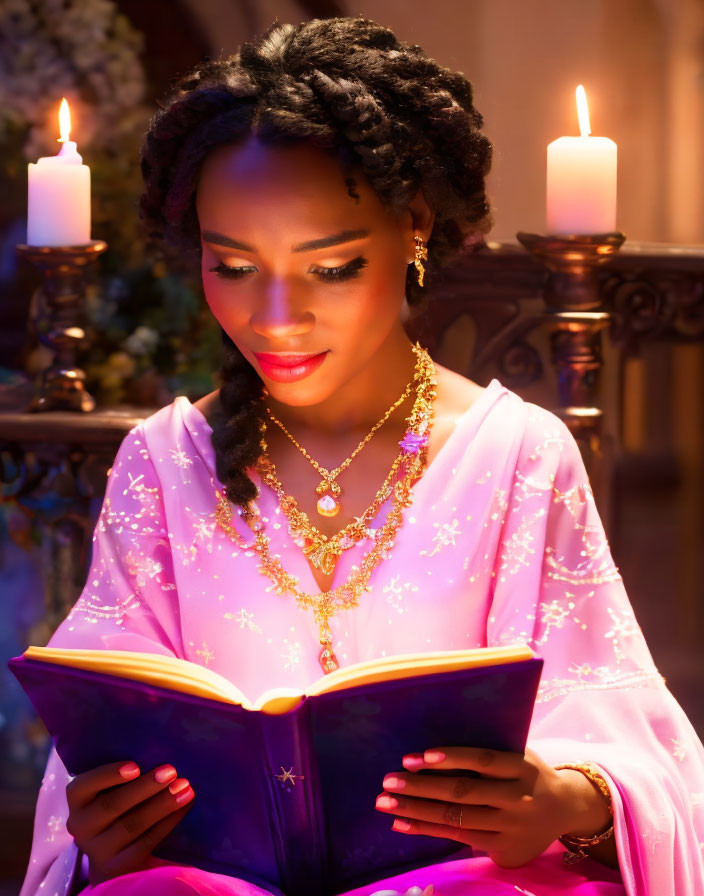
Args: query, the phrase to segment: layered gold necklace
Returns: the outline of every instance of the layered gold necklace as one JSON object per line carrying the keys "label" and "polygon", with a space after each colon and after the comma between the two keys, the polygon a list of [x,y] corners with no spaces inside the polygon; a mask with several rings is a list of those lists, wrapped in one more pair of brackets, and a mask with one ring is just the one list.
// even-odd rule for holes
{"label": "layered gold necklace", "polygon": [[[329,470],[318,464],[285,427],[271,412],[267,406],[266,411],[269,418],[276,424],[307,459],[321,476],[321,482],[316,488],[316,493],[321,496],[317,503],[317,510],[320,515],[327,517],[337,516],[341,506],[338,499],[341,494],[341,488],[336,479],[351,463],[376,432],[386,421],[393,412],[409,395],[413,387],[414,379],[408,385],[399,399],[388,409],[380,420],[373,426],[371,430],[361,441],[349,457],[335,469]],[[266,443],[264,447],[265,455],[267,448]],[[265,388],[264,395],[269,394]]]}
{"label": "layered gold necklace", "polygon": [[290,534],[315,566],[327,574],[332,572],[341,553],[368,536],[367,526],[389,495],[393,495],[393,504],[382,527],[374,533],[373,544],[344,584],[332,590],[312,595],[298,590],[298,578],[285,572],[277,555],[272,556],[259,509],[253,502],[246,508],[238,507],[237,512],[255,534],[254,542],[250,545],[231,524],[232,508],[224,494],[217,490],[216,520],[218,525],[244,549],[254,548],[260,559],[259,571],[270,578],[278,595],[289,591],[303,609],[312,608],[320,629],[319,663],[326,674],[340,666],[333,651],[329,620],[338,610],[356,607],[363,591],[372,589],[368,583],[372,573],[382,560],[387,558],[397,532],[403,521],[403,510],[412,503],[411,488],[424,471],[427,460],[427,446],[432,425],[436,382],[434,364],[426,351],[417,344],[412,348],[417,357],[415,375],[409,387],[415,384],[417,394],[404,437],[399,443],[400,451],[374,500],[367,510],[330,539],[317,530],[293,498],[285,493],[270,458],[265,437],[266,423],[262,423],[261,454],[256,467],[263,480],[276,491],[281,509],[288,521]]}

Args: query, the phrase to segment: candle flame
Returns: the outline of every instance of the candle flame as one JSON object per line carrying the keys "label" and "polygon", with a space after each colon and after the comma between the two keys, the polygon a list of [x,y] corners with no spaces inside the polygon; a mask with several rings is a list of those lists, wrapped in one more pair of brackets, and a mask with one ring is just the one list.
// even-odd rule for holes
{"label": "candle flame", "polygon": [[64,96],[60,105],[59,116],[60,137],[56,140],[63,143],[69,141],[69,137],[71,128],[71,122],[69,104]]}
{"label": "candle flame", "polygon": [[580,131],[582,137],[589,136],[591,133],[588,107],[585,89],[582,84],[576,88],[576,96]]}

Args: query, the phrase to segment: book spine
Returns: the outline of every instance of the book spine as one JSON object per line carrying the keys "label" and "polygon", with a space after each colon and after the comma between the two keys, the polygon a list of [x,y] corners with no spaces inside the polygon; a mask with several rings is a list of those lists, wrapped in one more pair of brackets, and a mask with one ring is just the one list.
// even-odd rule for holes
{"label": "book spine", "polygon": [[272,802],[274,826],[278,837],[277,854],[281,857],[280,878],[282,887],[288,896],[323,896],[323,844],[320,837],[315,796],[314,765],[312,761],[308,699],[304,698],[302,702],[295,710],[278,715],[262,715],[263,742],[265,747],[265,765]]}

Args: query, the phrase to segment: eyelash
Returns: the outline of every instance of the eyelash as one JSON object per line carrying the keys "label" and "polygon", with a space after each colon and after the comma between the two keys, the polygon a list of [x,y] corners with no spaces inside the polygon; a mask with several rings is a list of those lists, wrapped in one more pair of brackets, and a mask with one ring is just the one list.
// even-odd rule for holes
{"label": "eyelash", "polygon": [[[359,256],[348,263],[344,265],[332,268],[319,268],[313,272],[323,280],[328,281],[341,281],[353,278],[359,276],[359,272],[369,263],[366,258]],[[249,270],[249,266],[235,267],[229,267],[221,262],[214,268],[209,271],[216,272],[222,279],[238,279],[244,276]]]}

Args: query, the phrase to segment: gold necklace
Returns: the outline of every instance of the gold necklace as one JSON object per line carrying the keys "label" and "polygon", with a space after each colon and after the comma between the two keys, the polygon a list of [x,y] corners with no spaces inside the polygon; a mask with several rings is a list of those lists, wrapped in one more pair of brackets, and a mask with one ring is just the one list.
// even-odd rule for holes
{"label": "gold necklace", "polygon": [[[365,511],[337,533],[330,537],[320,532],[311,522],[307,514],[299,508],[295,498],[285,493],[283,486],[278,478],[273,460],[268,455],[268,448],[264,434],[262,440],[262,454],[257,463],[257,470],[262,478],[277,494],[280,507],[289,524],[289,533],[313,565],[327,575],[333,572],[338,559],[344,550],[349,549],[369,535],[368,524],[377,514],[381,506],[391,494],[394,478],[406,455],[404,447],[397,455],[384,482]],[[413,382],[418,381],[417,394],[412,411],[407,420],[407,433],[413,429],[412,422],[420,412],[425,393],[424,372],[427,368],[427,361],[420,356]]]}
{"label": "gold necklace", "polygon": [[305,512],[300,509],[294,497],[286,494],[282,484],[278,479],[273,461],[268,457],[261,457],[256,467],[262,479],[276,492],[282,512],[288,521],[290,535],[315,567],[327,575],[333,572],[337,561],[342,552],[353,547],[360,541],[370,535],[366,528],[392,492],[394,478],[404,458],[401,452],[394,461],[384,483],[378,491],[371,505],[359,516],[332,537],[323,534],[313,525]]}
{"label": "gold necklace", "polygon": [[[317,509],[319,514],[326,517],[333,517],[339,513],[341,506],[340,501],[335,499],[341,496],[341,487],[336,480],[340,473],[346,469],[352,461],[377,431],[386,421],[394,410],[402,404],[411,392],[415,379],[415,375],[399,399],[392,405],[361,441],[349,457],[344,460],[342,464],[332,470],[323,467],[315,461],[286,428],[283,423],[274,416],[268,407],[264,408],[271,421],[279,426],[284,433],[307,459],[321,476],[321,482],[316,488],[316,493],[321,496],[317,503]],[[419,362],[417,360],[416,369],[417,374]]]}
{"label": "gold necklace", "polygon": [[368,583],[372,573],[382,560],[388,558],[397,532],[403,521],[403,509],[412,504],[411,490],[415,482],[422,474],[426,466],[428,441],[433,419],[433,403],[436,396],[435,368],[428,354],[418,347],[425,357],[422,398],[414,409],[412,424],[401,443],[408,466],[404,477],[393,485],[393,505],[371,548],[364,556],[360,564],[354,566],[347,581],[333,590],[308,595],[298,589],[298,578],[285,572],[277,555],[272,556],[259,509],[253,503],[246,508],[237,507],[237,512],[255,534],[254,544],[249,544],[231,524],[232,509],[225,495],[216,489],[217,502],[215,512],[217,524],[246,551],[253,547],[260,559],[258,570],[271,579],[276,593],[281,595],[288,590],[303,609],[312,608],[320,630],[320,644],[319,661],[325,674],[340,667],[332,647],[332,634],[328,620],[339,610],[357,606],[361,592],[372,590]]}

